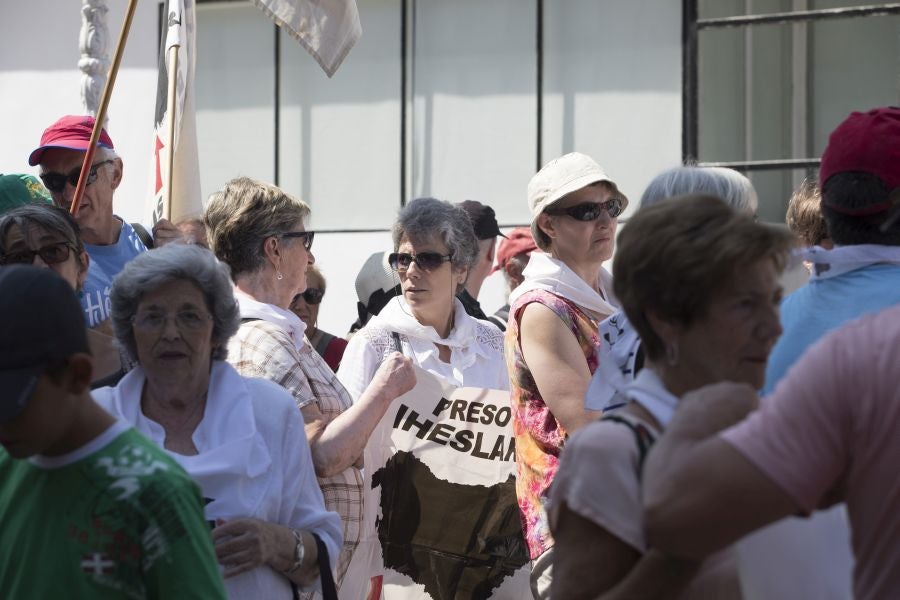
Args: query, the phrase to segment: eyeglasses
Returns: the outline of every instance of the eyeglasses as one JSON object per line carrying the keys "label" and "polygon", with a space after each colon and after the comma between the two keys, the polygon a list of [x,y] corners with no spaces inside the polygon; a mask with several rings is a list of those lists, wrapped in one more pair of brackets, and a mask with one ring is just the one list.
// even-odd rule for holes
{"label": "eyeglasses", "polygon": [[[212,315],[198,311],[192,310],[185,310],[177,313],[172,317],[178,329],[182,331],[197,331],[203,328],[207,321],[213,319]],[[154,311],[149,311],[132,317],[132,322],[135,327],[148,332],[157,332],[162,330],[170,317],[168,314]]]}
{"label": "eyeglasses", "polygon": [[32,264],[35,256],[40,256],[42,260],[45,264],[50,265],[62,263],[69,259],[71,251],[76,249],[71,243],[63,241],[43,246],[35,250],[30,249],[7,253],[0,254],[0,265],[19,264]]}
{"label": "eyeglasses", "polygon": [[308,251],[310,250],[313,242],[315,231],[302,231],[300,232],[288,232],[282,233],[277,235],[277,237],[288,238],[303,238],[303,245],[305,250]]}
{"label": "eyeglasses", "polygon": [[548,209],[544,211],[550,215],[565,215],[582,222],[587,222],[597,220],[605,210],[611,218],[617,218],[621,213],[623,208],[621,199],[615,198],[603,203],[587,202],[563,209]]}
{"label": "eyeglasses", "polygon": [[389,264],[393,270],[400,272],[405,272],[413,262],[421,269],[425,271],[431,271],[441,266],[445,262],[452,260],[452,254],[442,255],[436,252],[423,252],[415,255],[408,253],[391,253],[388,258]]}
{"label": "eyeglasses", "polygon": [[299,294],[307,304],[314,305],[320,304],[323,298],[324,294],[324,290],[317,288],[308,288],[301,294]]}
{"label": "eyeglasses", "polygon": [[[73,186],[77,186],[79,176],[82,169],[79,167],[66,174],[51,172],[40,173],[40,177],[47,189],[52,192],[59,193],[63,191],[67,182]],[[95,182],[97,175],[97,170],[102,166],[115,161],[111,159],[93,164],[90,168],[86,181],[86,185],[90,185]]]}

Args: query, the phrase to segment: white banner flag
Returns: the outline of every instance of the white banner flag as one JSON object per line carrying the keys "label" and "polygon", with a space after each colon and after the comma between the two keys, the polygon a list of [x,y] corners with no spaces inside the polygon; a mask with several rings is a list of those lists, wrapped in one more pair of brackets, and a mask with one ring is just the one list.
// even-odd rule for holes
{"label": "white banner flag", "polygon": [[[202,212],[202,199],[200,193],[199,168],[194,100],[195,43],[196,39],[195,0],[167,0],[164,10],[167,26],[160,54],[153,147],[151,190],[151,200],[146,211],[146,220],[153,225],[164,215],[164,203],[169,170],[169,155],[174,151],[171,203],[168,216],[174,223],[186,217],[198,217]],[[176,90],[174,106],[168,106],[169,77],[176,77]],[[178,47],[177,69],[173,69],[168,62],[170,55],[169,49]],[[173,116],[175,120],[174,140],[169,141],[169,124]]]}
{"label": "white banner flag", "polygon": [[380,544],[384,600],[425,600],[439,598],[491,598],[495,600],[520,600],[530,596],[529,577],[530,570],[515,491],[515,449],[509,391],[454,387],[446,381],[416,367],[417,387],[395,400],[371,436],[366,451],[367,503],[378,512],[377,535]]}
{"label": "white banner flag", "polygon": [[355,0],[251,0],[251,2],[268,15],[278,26],[283,28],[303,46],[321,66],[329,78],[335,73],[349,52],[360,38],[362,33],[358,10]]}

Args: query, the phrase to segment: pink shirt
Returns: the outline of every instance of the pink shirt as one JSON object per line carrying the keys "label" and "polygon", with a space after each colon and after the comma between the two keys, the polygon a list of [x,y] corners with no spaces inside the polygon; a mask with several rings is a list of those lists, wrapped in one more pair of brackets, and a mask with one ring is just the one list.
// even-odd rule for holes
{"label": "pink shirt", "polygon": [[856,566],[854,573],[854,594],[859,600],[900,597],[900,424],[900,304],[873,316],[862,318],[821,339],[795,365],[757,412],[741,423],[720,434],[724,438],[808,512],[844,500],[848,508]]}

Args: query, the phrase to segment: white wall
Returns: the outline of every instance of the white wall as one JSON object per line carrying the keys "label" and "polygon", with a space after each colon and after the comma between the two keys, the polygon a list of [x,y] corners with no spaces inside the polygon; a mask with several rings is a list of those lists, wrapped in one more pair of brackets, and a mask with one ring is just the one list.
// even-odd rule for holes
{"label": "white wall", "polygon": [[[80,0],[2,0],[2,34],[0,38],[0,113],[5,116],[0,125],[0,173],[37,173],[37,167],[27,166],[29,152],[38,146],[43,129],[65,114],[81,114],[85,112],[80,98],[81,72],[78,68],[81,19]],[[138,4],[108,111],[108,131],[124,164],[124,175],[122,185],[116,195],[115,210],[127,220],[140,220],[143,203],[148,194],[152,153],[151,146],[157,71],[158,22],[156,2],[143,1]],[[107,22],[109,30],[108,52],[111,60],[124,18],[125,1],[110,1]]]}

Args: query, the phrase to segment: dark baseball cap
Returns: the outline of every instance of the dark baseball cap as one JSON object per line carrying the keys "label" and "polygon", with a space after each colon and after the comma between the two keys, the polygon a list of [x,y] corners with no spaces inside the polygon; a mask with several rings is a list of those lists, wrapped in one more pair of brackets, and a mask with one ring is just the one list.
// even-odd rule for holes
{"label": "dark baseball cap", "polygon": [[482,240],[491,239],[498,236],[507,237],[500,232],[499,226],[492,208],[474,200],[467,200],[457,204],[457,206],[465,211],[468,215],[472,223],[477,239]]}
{"label": "dark baseball cap", "polygon": [[28,265],[11,265],[0,268],[0,333],[0,422],[10,421],[19,415],[29,400],[36,384],[46,367],[77,353],[89,352],[82,308],[71,286],[52,270]]}

